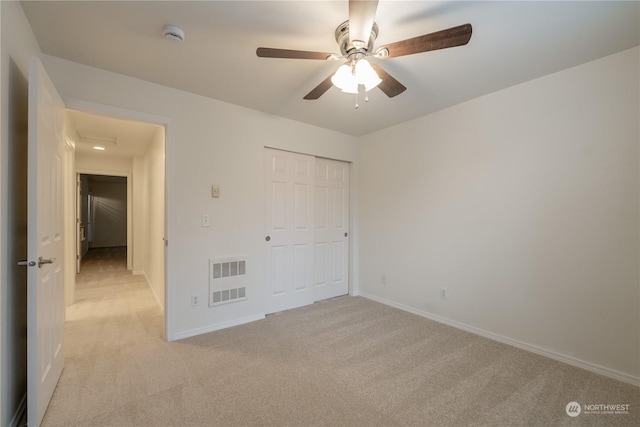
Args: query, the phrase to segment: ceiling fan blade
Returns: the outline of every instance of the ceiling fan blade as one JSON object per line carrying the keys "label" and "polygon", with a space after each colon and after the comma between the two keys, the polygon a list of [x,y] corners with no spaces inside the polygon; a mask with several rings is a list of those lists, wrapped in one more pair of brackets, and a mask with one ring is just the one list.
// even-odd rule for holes
{"label": "ceiling fan blade", "polygon": [[469,42],[472,34],[472,28],[471,24],[465,24],[459,26],[420,36],[389,44],[381,47],[378,51],[388,49],[388,57],[396,57],[435,50],[465,45]]}
{"label": "ceiling fan blade", "polygon": [[375,18],[378,2],[377,0],[373,1],[369,0],[349,0],[349,32],[350,44],[353,45],[355,41],[361,42],[365,47],[368,43],[371,35],[371,31]]}
{"label": "ceiling fan blade", "polygon": [[305,51],[270,48],[260,47],[256,51],[257,57],[276,58],[302,59],[325,60],[335,56],[335,54],[329,53]]}
{"label": "ceiling fan blade", "polygon": [[330,75],[310,92],[302,99],[309,100],[316,100],[321,96],[333,85],[331,81],[331,77],[335,74],[333,73]]}
{"label": "ceiling fan blade", "polygon": [[394,97],[405,91],[406,87],[376,64],[373,64],[372,66],[382,81],[377,87],[381,90],[390,98]]}

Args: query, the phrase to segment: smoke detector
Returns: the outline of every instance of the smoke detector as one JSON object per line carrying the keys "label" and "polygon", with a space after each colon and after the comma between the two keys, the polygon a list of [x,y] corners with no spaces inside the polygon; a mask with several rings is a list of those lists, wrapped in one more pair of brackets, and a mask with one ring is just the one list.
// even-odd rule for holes
{"label": "smoke detector", "polygon": [[163,28],[163,34],[165,39],[175,42],[179,43],[184,41],[184,31],[177,26],[169,25],[164,25]]}

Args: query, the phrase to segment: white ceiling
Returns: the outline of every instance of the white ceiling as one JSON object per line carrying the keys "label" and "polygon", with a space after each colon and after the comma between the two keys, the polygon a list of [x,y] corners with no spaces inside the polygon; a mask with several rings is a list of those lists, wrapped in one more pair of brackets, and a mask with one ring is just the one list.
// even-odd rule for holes
{"label": "white ceiling", "polygon": [[[395,1],[380,1],[376,17],[380,30],[376,46],[467,23],[474,27],[469,45],[386,60],[374,60],[409,89],[391,100],[376,88],[369,94],[370,101],[354,109],[355,97],[332,88],[318,100],[306,101],[301,98],[338,68],[339,62],[260,58],[255,55],[257,46],[328,52],[338,52],[334,36],[335,27],[348,18],[348,1],[300,1],[187,1],[21,2],[43,52],[62,58],[349,134],[359,136],[415,118],[479,96],[636,46],[640,43],[640,2],[546,1],[533,2]],[[186,32],[185,42],[180,44],[163,40],[161,27],[166,24],[178,25]]]}
{"label": "white ceiling", "polygon": [[[115,157],[129,157],[142,156],[146,153],[149,143],[161,126],[157,125],[101,116],[73,110],[67,110],[67,116],[79,137],[75,147],[76,154]],[[105,151],[98,151],[92,148],[96,146],[104,147]]]}

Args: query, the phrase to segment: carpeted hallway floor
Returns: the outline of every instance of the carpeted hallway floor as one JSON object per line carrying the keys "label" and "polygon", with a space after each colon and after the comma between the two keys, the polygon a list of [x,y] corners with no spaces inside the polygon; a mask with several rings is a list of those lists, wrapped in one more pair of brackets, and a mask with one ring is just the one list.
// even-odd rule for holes
{"label": "carpeted hallway floor", "polygon": [[[69,308],[65,332],[66,360],[62,376],[43,422],[43,426],[384,426],[407,425],[418,426],[605,425],[640,425],[640,389],[358,297],[342,297],[269,316],[264,320],[171,343],[162,341],[162,317],[143,278],[126,272],[126,256],[97,254],[86,262],[78,279],[77,304]],[[570,401],[586,404],[629,404],[629,414],[581,414],[572,419],[564,410]]]}

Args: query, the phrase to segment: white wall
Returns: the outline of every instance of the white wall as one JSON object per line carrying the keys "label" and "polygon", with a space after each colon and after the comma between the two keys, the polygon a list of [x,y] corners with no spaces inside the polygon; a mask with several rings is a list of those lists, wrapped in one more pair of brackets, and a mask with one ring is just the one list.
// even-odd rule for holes
{"label": "white wall", "polygon": [[[356,160],[356,138],[199,96],[44,55],[43,63],[63,97],[169,118],[167,160],[168,210],[168,281],[169,285],[167,303],[168,337],[181,337],[263,317],[262,299],[263,293],[265,227],[263,177],[263,147],[268,146],[349,161]],[[191,308],[190,297],[197,294],[204,303],[208,298],[208,258],[247,255],[247,301],[210,308],[205,303]],[[205,229],[200,226],[201,213],[211,213],[212,226]],[[218,200],[210,197],[211,184],[220,184],[222,195]]]}
{"label": "white wall", "polygon": [[146,266],[146,234],[145,227],[147,214],[147,210],[145,197],[146,179],[144,157],[134,157],[132,160],[132,222],[132,268],[133,274],[143,274]]}
{"label": "white wall", "polygon": [[76,165],[76,169],[84,173],[99,175],[114,176],[125,176],[132,173],[133,167],[131,158],[113,156],[109,156],[106,152],[104,156],[89,155],[79,152],[78,152],[75,159]]}
{"label": "white wall", "polygon": [[64,247],[65,254],[64,277],[64,282],[65,286],[64,291],[65,305],[70,305],[74,303],[75,299],[75,285],[76,271],[75,267],[76,249],[76,183],[75,160],[75,148],[79,137],[70,120],[66,117],[64,130],[65,138],[64,181]]}
{"label": "white wall", "polygon": [[144,169],[145,173],[144,186],[144,203],[145,207],[144,226],[145,239],[144,246],[145,250],[144,267],[145,276],[160,307],[164,310],[165,302],[165,275],[164,271],[165,263],[165,247],[164,243],[165,225],[165,130],[160,127],[149,144],[144,159]]}
{"label": "white wall", "polygon": [[[361,139],[360,230],[360,284],[363,294],[429,316],[436,316],[519,343],[547,354],[637,383],[640,374],[639,209],[639,49],[633,49],[513,87],[367,136]],[[448,288],[449,298],[439,299],[439,288]],[[380,283],[383,273],[388,284]]]}
{"label": "white wall", "polygon": [[89,192],[93,197],[93,238],[90,247],[104,247],[127,246],[127,187],[126,178],[121,182],[103,181],[89,178]]}
{"label": "white wall", "polygon": [[26,87],[29,59],[31,55],[39,55],[40,51],[19,2],[0,1],[0,66],[0,92],[1,96],[0,111],[1,118],[0,125],[0,377],[0,425],[8,425],[13,422],[26,391],[26,371],[24,367],[26,350],[26,342],[23,322],[26,318],[26,300],[23,308],[10,298],[9,289],[25,289],[26,278],[18,284],[14,279],[19,273],[15,271],[15,250],[26,237],[15,233],[9,226],[15,203],[9,203],[15,195],[11,190],[26,188],[26,183],[16,181],[14,168],[21,166],[9,152],[15,148],[17,133],[26,132],[26,122],[15,126],[11,122],[11,115],[16,113],[16,103],[26,102]]}

